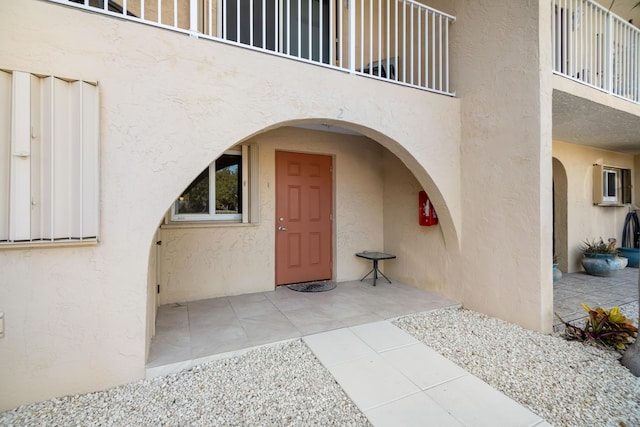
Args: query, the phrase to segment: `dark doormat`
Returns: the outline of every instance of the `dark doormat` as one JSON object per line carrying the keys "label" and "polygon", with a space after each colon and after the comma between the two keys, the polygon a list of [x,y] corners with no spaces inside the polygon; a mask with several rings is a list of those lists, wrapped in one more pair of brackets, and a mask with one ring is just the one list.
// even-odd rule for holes
{"label": "dark doormat", "polygon": [[300,292],[323,292],[331,290],[336,287],[336,282],[329,280],[325,280],[321,281],[308,282],[295,284],[286,285],[289,289]]}

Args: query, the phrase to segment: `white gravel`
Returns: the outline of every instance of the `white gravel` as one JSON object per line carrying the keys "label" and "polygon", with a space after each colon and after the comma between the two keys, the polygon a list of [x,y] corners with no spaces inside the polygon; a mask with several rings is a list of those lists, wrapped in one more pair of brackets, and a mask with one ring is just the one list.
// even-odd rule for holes
{"label": "white gravel", "polygon": [[[133,426],[179,425],[270,426],[367,426],[369,422],[300,339],[287,343],[263,347],[238,357],[211,362],[177,374],[140,381],[101,392],[65,397],[24,406],[0,414],[0,426],[66,426],[70,425]],[[464,309],[445,309],[399,318],[395,324],[465,369],[525,406],[555,426],[610,426],[623,427],[640,426],[640,380],[620,365],[618,353],[529,331],[509,323]],[[637,318],[637,303],[623,306],[624,314]]]}
{"label": "white gravel", "polygon": [[140,381],[101,392],[66,397],[28,405],[0,414],[0,426],[208,426],[369,426],[368,420],[348,398],[333,378],[300,339],[287,343],[259,348],[242,356],[207,363],[177,374]]}
{"label": "white gravel", "polygon": [[[445,309],[406,317],[394,321],[396,325],[460,366],[526,407],[555,426],[610,426],[623,427],[640,426],[640,381],[619,363],[620,354],[575,341],[567,341],[559,336],[551,336],[530,331],[509,323],[475,312],[463,309]],[[623,313],[636,319],[638,310],[636,305],[626,305]]]}

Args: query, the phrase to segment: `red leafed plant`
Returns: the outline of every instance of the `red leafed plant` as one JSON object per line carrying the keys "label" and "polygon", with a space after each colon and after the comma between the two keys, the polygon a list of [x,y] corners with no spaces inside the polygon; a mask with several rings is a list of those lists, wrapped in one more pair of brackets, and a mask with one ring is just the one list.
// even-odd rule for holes
{"label": "red leafed plant", "polygon": [[593,309],[583,303],[582,306],[588,313],[584,328],[579,327],[566,322],[556,313],[556,315],[565,326],[565,336],[569,339],[573,339],[583,341],[589,341],[607,347],[612,347],[618,351],[623,352],[627,346],[631,344],[631,339],[637,337],[638,328],[634,326],[630,320],[620,313],[619,307],[614,307],[608,311],[600,307]]}

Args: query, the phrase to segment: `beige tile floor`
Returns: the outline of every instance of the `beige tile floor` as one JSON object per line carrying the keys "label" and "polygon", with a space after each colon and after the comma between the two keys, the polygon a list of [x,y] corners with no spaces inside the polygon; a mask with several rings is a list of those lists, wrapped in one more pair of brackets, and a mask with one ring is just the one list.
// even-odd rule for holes
{"label": "beige tile floor", "polygon": [[371,278],[362,282],[356,281],[338,283],[336,288],[327,292],[306,293],[293,291],[285,287],[279,287],[275,291],[203,300],[181,304],[170,304],[159,307],[156,324],[156,335],[152,340],[147,367],[152,368],[174,364],[178,367],[184,367],[184,363],[215,355],[224,355],[268,343],[276,342],[330,330],[393,318],[413,313],[458,305],[454,301],[396,282],[391,284],[379,280],[376,287],[371,286]]}

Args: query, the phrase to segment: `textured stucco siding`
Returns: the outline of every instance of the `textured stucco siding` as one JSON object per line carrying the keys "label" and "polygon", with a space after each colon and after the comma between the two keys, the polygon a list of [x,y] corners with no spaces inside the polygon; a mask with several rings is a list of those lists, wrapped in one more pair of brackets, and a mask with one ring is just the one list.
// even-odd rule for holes
{"label": "textured stucco siding", "polygon": [[[460,251],[460,111],[457,99],[397,86],[164,30],[36,0],[7,0],[0,2],[0,68],[99,82],[100,95],[101,193],[101,242],[95,246],[67,248],[8,249],[0,251],[0,308],[5,314],[5,337],[0,342],[0,409],[50,397],[101,389],[144,377],[146,352],[153,328],[155,245],[157,228],[171,203],[200,171],[229,147],[252,138],[270,138],[269,130],[304,122],[325,122],[355,130],[368,137],[363,157],[336,143],[304,143],[309,150],[336,154],[336,206],[346,205],[351,177],[343,175],[352,168],[370,177],[384,165],[377,165],[371,154],[385,147],[430,194],[440,216],[442,235],[449,253]],[[249,292],[270,271],[265,264],[274,253],[268,223],[271,201],[265,197],[261,226],[233,233],[231,229],[218,231],[249,249],[246,275],[253,282],[242,290]],[[350,224],[357,220],[345,214],[336,220],[336,231],[360,236],[360,241],[335,240],[336,278],[355,278],[363,266],[352,259],[353,250],[383,243],[382,231],[367,238]],[[384,208],[384,200],[371,192],[361,200],[374,209]],[[374,213],[366,226],[381,227],[386,217]],[[284,148],[299,144],[285,137]]]}

